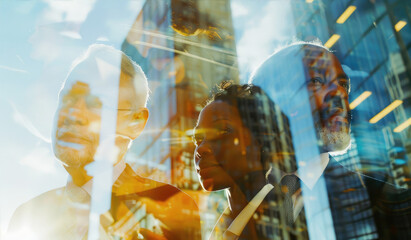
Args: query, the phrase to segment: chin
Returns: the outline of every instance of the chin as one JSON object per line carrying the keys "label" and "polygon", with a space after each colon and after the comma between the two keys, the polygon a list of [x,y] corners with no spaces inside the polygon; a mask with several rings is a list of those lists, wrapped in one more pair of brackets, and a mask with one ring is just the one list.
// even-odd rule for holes
{"label": "chin", "polygon": [[331,132],[326,130],[320,132],[320,135],[323,142],[323,152],[327,152],[331,154],[329,155],[335,156],[345,154],[350,147],[351,145],[351,141],[349,132]]}
{"label": "chin", "polygon": [[94,158],[93,154],[89,151],[85,150],[74,149],[67,147],[58,146],[55,145],[53,149],[54,150],[54,154],[59,161],[66,167],[74,168],[78,168],[83,167],[92,162]]}
{"label": "chin", "polygon": [[203,189],[204,190],[208,192],[214,191],[214,186],[211,184],[204,183],[203,181],[200,181],[200,183]]}
{"label": "chin", "polygon": [[204,180],[200,178],[200,182],[202,187],[204,190],[209,192],[223,190],[227,188],[229,187],[224,185],[226,184],[219,184],[219,183],[214,181],[214,179],[204,179]]}

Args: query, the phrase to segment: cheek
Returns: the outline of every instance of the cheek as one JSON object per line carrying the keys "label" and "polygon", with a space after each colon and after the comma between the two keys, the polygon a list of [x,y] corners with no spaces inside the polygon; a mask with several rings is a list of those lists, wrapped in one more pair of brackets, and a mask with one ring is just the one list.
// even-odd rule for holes
{"label": "cheek", "polygon": [[98,134],[100,131],[101,126],[101,122],[99,121],[92,121],[91,123],[90,121],[89,127],[90,128],[88,128],[91,133]]}
{"label": "cheek", "polygon": [[238,172],[243,170],[248,167],[247,166],[246,160],[247,161],[245,152],[244,145],[242,145],[240,140],[237,145],[236,143],[235,145],[234,140],[230,141],[220,145],[221,151],[218,158],[219,163],[223,166],[224,169],[230,172]]}
{"label": "cheek", "polygon": [[312,93],[311,94],[310,100],[311,108],[314,110],[320,110],[323,104],[324,93],[323,95],[321,92],[321,90],[317,90]]}
{"label": "cheek", "polygon": [[221,156],[230,156],[236,153],[237,149],[238,149],[238,145],[235,145],[233,141],[230,139],[226,139],[228,140],[220,141],[216,141],[215,147],[213,148],[217,150],[216,153]]}
{"label": "cheek", "polygon": [[63,125],[65,120],[67,116],[67,112],[59,111],[58,111],[55,116],[56,122],[54,123],[58,126],[62,126]]}
{"label": "cheek", "polygon": [[134,132],[136,132],[136,128],[138,125],[138,123],[137,122],[132,120],[132,116],[128,115],[122,115],[118,114],[116,122],[116,132],[119,134],[124,135],[128,135]]}

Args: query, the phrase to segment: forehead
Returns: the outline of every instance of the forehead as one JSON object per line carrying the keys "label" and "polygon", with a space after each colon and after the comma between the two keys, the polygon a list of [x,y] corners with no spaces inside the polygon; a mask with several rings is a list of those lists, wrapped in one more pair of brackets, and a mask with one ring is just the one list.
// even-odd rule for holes
{"label": "forehead", "polygon": [[75,83],[71,85],[72,86],[68,89],[68,93],[65,95],[86,95],[90,93],[90,89],[89,84],[86,83],[81,81],[76,81]]}
{"label": "forehead", "polygon": [[[109,108],[115,108],[126,109],[135,108],[138,101],[132,76],[122,72],[116,78],[109,81],[105,81],[106,85],[101,83],[98,78],[90,78],[92,79],[82,78],[77,77],[75,78],[68,78],[64,85],[64,86],[60,93],[60,98],[61,100],[72,97],[85,96],[94,96],[98,98],[103,101],[105,106]],[[118,101],[118,107],[112,106],[115,101]]]}
{"label": "forehead", "polygon": [[302,49],[302,60],[303,62],[305,67],[309,69],[330,70],[342,71],[342,68],[340,63],[334,54],[325,49],[315,46],[307,46],[303,48]]}
{"label": "forehead", "polygon": [[241,120],[237,108],[225,102],[221,101],[214,101],[206,106],[200,113],[198,122],[197,127],[208,127],[212,125],[214,123],[221,120],[228,120],[234,122]]}

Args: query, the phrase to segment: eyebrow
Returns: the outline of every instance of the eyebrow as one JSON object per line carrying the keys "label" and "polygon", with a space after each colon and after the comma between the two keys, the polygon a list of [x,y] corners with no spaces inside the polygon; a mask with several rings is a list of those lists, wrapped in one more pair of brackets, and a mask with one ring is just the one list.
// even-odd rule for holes
{"label": "eyebrow", "polygon": [[[193,130],[194,134],[197,130],[206,129],[211,129],[209,128],[200,127],[199,125],[196,125]],[[220,118],[212,121],[214,122],[221,121],[221,120],[224,121],[230,121],[227,119]]]}
{"label": "eyebrow", "polygon": [[347,74],[338,74],[336,78],[337,79],[345,79],[350,80]]}
{"label": "eyebrow", "polygon": [[214,119],[213,122],[222,121],[231,121],[229,119],[223,118],[216,118],[218,119]]}
{"label": "eyebrow", "polygon": [[347,80],[347,92],[348,94],[351,90],[351,85],[350,83],[351,81],[348,75],[344,73],[345,74],[338,74],[336,78],[334,79],[338,80],[342,80],[341,79]]}
{"label": "eyebrow", "polygon": [[[336,80],[347,80],[348,85],[350,85],[350,77],[349,79],[348,75],[344,74],[340,74],[336,76],[335,79]],[[350,88],[350,86],[347,87]]]}

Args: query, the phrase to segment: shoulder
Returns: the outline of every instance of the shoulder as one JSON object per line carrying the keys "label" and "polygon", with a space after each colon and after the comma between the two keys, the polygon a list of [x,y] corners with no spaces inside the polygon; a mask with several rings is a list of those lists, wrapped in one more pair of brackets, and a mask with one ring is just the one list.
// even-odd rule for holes
{"label": "shoulder", "polygon": [[14,215],[19,214],[28,213],[42,210],[45,208],[49,208],[50,206],[60,202],[63,198],[63,196],[65,188],[63,186],[62,188],[54,189],[41,194],[33,198],[19,206],[16,210]]}
{"label": "shoulder", "polygon": [[42,219],[47,217],[47,212],[50,212],[50,208],[53,206],[58,206],[63,198],[64,191],[64,187],[55,189],[41,194],[26,202],[19,206],[14,212],[12,216],[11,220],[9,224],[8,231],[12,231],[17,230],[22,226],[29,226],[34,224],[37,222],[41,222]]}
{"label": "shoulder", "polygon": [[387,196],[410,195],[411,190],[399,187],[390,182],[387,176],[378,175],[374,175],[372,172],[366,173],[359,171],[354,171],[353,169],[349,169],[342,165],[330,156],[330,162],[326,169],[324,174],[329,182],[339,182],[341,183],[344,179],[344,186],[355,186],[358,188],[362,188],[366,189],[369,194],[371,198],[382,195]]}

